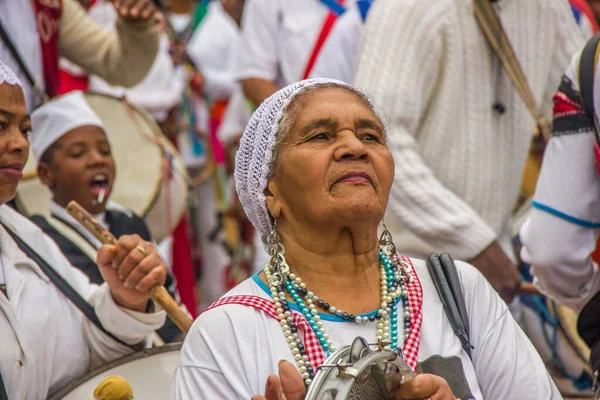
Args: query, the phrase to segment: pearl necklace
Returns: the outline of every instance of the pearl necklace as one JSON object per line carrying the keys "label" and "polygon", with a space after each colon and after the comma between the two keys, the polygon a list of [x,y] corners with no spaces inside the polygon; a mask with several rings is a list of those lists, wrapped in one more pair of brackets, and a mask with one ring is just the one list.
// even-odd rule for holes
{"label": "pearl necklace", "polygon": [[323,326],[317,307],[321,308],[328,313],[359,324],[377,321],[377,341],[387,343],[386,348],[393,350],[398,347],[398,326],[397,305],[401,299],[404,315],[403,327],[404,341],[410,329],[410,309],[399,256],[395,253],[389,257],[381,250],[379,255],[381,280],[381,307],[371,316],[357,316],[345,312],[323,301],[306,288],[306,284],[295,274],[290,272],[284,257],[285,251],[282,244],[278,244],[279,250],[278,254],[272,254],[271,262],[265,267],[265,276],[268,283],[282,329],[299,369],[306,386],[310,385],[316,373],[315,369],[310,363],[303,343],[298,334],[290,306],[285,293],[286,289],[314,332],[324,352],[329,356],[336,350]]}

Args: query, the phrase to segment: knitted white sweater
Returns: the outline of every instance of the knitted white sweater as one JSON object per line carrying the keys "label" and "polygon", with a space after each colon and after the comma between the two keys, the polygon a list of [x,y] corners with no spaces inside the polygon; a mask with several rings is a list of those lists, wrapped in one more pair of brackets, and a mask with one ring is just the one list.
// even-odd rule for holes
{"label": "knitted white sweater", "polygon": [[[457,259],[470,260],[497,238],[506,249],[510,247],[509,221],[519,190],[521,176],[530,143],[534,122],[487,43],[473,15],[472,0],[377,0],[370,11],[358,59],[356,85],[366,91],[389,118],[389,145],[395,157],[395,180],[390,196],[386,220],[399,249],[411,255],[425,255],[432,251],[449,252]],[[551,114],[551,99],[572,56],[582,46],[583,41],[566,0],[499,0],[495,6],[535,96],[545,113]],[[506,112],[501,116],[491,108],[498,99],[506,106]]]}

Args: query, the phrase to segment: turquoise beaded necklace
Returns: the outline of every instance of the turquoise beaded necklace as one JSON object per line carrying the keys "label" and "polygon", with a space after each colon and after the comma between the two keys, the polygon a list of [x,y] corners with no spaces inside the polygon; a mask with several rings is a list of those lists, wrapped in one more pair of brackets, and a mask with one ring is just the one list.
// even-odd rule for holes
{"label": "turquoise beaded necklace", "polygon": [[408,295],[403,277],[400,258],[394,250],[388,257],[383,250],[379,252],[381,283],[381,306],[374,315],[367,317],[356,316],[345,312],[325,302],[312,292],[308,291],[303,281],[293,273],[291,273],[283,255],[285,251],[283,246],[279,244],[281,252],[265,268],[265,275],[268,282],[282,328],[300,370],[306,386],[310,385],[316,373],[315,368],[309,363],[303,343],[299,337],[292,316],[289,302],[286,298],[285,290],[287,291],[315,334],[325,354],[330,355],[336,350],[323,326],[319,313],[318,308],[351,322],[362,323],[377,322],[377,340],[386,344],[386,348],[393,350],[398,347],[398,304],[402,300],[404,341],[410,329],[410,313]]}

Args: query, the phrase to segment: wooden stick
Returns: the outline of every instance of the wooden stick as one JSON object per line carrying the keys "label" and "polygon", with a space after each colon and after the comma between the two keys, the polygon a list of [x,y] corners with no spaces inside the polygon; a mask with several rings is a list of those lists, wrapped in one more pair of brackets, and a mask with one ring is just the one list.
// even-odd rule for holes
{"label": "wooden stick", "polygon": [[532,295],[543,296],[543,294],[539,291],[537,287],[531,283],[527,282],[521,282],[520,286],[518,290],[519,293]]}
{"label": "wooden stick", "polygon": [[[151,298],[162,307],[177,326],[186,334],[191,327],[193,321],[189,316],[185,314],[176,302],[162,285],[156,285],[149,290]],[[66,208],[70,215],[72,216],[95,236],[101,243],[114,245],[117,239],[88,212],[84,209],[75,201],[71,201]]]}

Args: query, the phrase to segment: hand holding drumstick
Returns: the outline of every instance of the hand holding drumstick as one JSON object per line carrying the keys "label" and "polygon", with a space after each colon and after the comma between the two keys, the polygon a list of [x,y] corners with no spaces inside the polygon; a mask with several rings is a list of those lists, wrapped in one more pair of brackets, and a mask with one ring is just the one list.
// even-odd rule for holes
{"label": "hand holding drumstick", "polygon": [[143,240],[137,235],[125,235],[117,239],[90,214],[75,202],[70,202],[66,210],[104,245],[98,250],[97,263],[116,303],[123,307],[137,311],[144,312],[149,299],[151,298],[165,310],[169,316],[184,333],[188,332],[193,322],[191,318],[184,313],[179,306],[162,285],[166,277],[166,266],[152,244]]}

